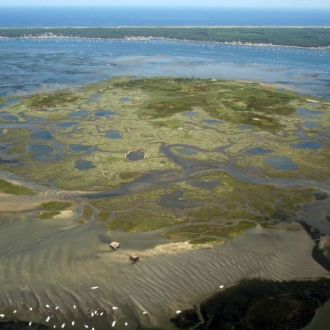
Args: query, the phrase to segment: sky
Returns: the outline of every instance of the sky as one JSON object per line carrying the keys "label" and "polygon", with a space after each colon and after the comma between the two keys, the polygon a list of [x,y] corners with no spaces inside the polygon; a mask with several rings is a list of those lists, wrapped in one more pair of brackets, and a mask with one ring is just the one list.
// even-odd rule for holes
{"label": "sky", "polygon": [[44,7],[47,6],[91,6],[95,7],[102,6],[123,7],[127,6],[134,7],[226,7],[275,8],[325,8],[330,9],[330,0],[278,0],[274,1],[256,0],[195,0],[121,0],[49,0],[0,0],[0,6],[22,6],[26,7],[31,6],[31,7],[40,6]]}

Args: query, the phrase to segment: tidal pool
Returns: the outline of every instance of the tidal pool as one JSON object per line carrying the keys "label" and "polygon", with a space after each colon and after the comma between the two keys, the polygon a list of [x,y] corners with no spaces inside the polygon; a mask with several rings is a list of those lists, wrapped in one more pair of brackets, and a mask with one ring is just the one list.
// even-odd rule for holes
{"label": "tidal pool", "polygon": [[250,125],[237,125],[237,128],[241,130],[249,130],[254,128]]}
{"label": "tidal pool", "polygon": [[182,115],[186,117],[196,117],[198,114],[198,112],[194,111],[186,111],[188,112],[183,112]]}
{"label": "tidal pool", "polygon": [[251,148],[245,151],[249,154],[260,155],[266,154],[274,152],[273,151],[265,149],[261,147],[254,147],[252,148]]}
{"label": "tidal pool", "polygon": [[84,110],[80,110],[78,111],[72,112],[67,116],[74,118],[81,118],[85,116],[91,112]]}
{"label": "tidal pool", "polygon": [[48,131],[41,131],[31,134],[31,138],[36,139],[52,140],[53,138],[50,132]]}
{"label": "tidal pool", "polygon": [[6,121],[18,121],[19,119],[19,117],[14,115],[2,115],[1,118]]}
{"label": "tidal pool", "polygon": [[76,144],[70,144],[69,147],[70,150],[76,152],[83,152],[88,150],[92,148],[92,145],[88,145]]}
{"label": "tidal pool", "polygon": [[183,200],[180,198],[184,195],[182,191],[175,191],[175,192],[167,194],[162,195],[160,198],[159,204],[166,207],[187,208],[199,207],[202,203],[196,200]]}
{"label": "tidal pool", "polygon": [[112,139],[121,139],[122,137],[119,131],[116,131],[112,130],[108,132],[105,135],[105,137]]}
{"label": "tidal pool", "polygon": [[132,161],[134,161],[143,160],[145,157],[145,152],[137,150],[138,151],[132,151],[126,154],[126,158]]}
{"label": "tidal pool", "polygon": [[38,145],[33,145],[31,148],[32,151],[37,154],[42,154],[51,153],[53,152],[53,148],[51,146],[47,145],[43,145],[37,144]]}
{"label": "tidal pool", "polygon": [[211,124],[215,124],[213,125],[220,124],[223,122],[221,120],[211,119],[204,119],[203,118],[202,123]]}
{"label": "tidal pool", "polygon": [[113,111],[107,110],[97,110],[96,112],[95,110],[95,115],[100,117],[104,117],[108,116],[117,115],[117,113]]}
{"label": "tidal pool", "polygon": [[93,162],[84,160],[77,160],[75,163],[75,165],[76,169],[81,170],[86,170],[91,169],[96,167],[96,166]]}
{"label": "tidal pool", "polygon": [[124,97],[120,98],[120,101],[123,102],[128,102],[132,100],[131,98],[127,97]]}
{"label": "tidal pool", "polygon": [[20,102],[20,99],[11,99],[9,100],[8,100],[0,104],[0,108],[2,108],[10,105],[13,104]]}
{"label": "tidal pool", "polygon": [[288,158],[283,156],[273,156],[265,158],[265,162],[270,166],[275,169],[282,170],[294,170],[298,168],[298,166]]}
{"label": "tidal pool", "polygon": [[300,118],[305,119],[311,119],[315,118],[316,119],[320,119],[322,115],[322,112],[320,111],[309,110],[304,108],[298,108],[297,107],[296,112]]}
{"label": "tidal pool", "polygon": [[306,141],[299,143],[295,144],[291,144],[291,147],[295,149],[318,149],[322,147],[323,145],[322,143],[313,141]]}
{"label": "tidal pool", "polygon": [[221,182],[217,180],[214,180],[210,181],[193,181],[189,182],[190,185],[201,188],[212,188],[220,185],[221,183]]}
{"label": "tidal pool", "polygon": [[63,128],[68,128],[78,124],[77,122],[65,122],[61,123],[58,123],[54,124],[58,127]]}
{"label": "tidal pool", "polygon": [[314,122],[308,121],[306,123],[305,121],[302,125],[305,127],[310,128],[319,128],[322,126],[319,124]]}

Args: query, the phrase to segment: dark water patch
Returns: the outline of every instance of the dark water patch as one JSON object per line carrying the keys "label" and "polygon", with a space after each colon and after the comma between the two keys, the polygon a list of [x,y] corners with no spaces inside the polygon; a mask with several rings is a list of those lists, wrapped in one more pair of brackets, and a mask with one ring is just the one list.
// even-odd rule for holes
{"label": "dark water patch", "polygon": [[302,125],[305,127],[310,128],[320,128],[321,126],[320,124],[313,122],[308,121],[306,123],[305,121]]}
{"label": "dark water patch", "polygon": [[4,135],[4,130],[0,128],[0,135]]}
{"label": "dark water patch", "polygon": [[145,152],[141,151],[142,150],[138,150],[136,151],[132,151],[126,154],[126,158],[132,161],[134,161],[143,160],[145,157]]}
{"label": "dark water patch", "polygon": [[74,144],[70,144],[69,147],[71,151],[78,152],[84,152],[92,148],[92,145],[88,145]]}
{"label": "dark water patch", "polygon": [[223,329],[285,330],[300,329],[308,325],[312,320],[317,309],[323,305],[329,298],[330,292],[330,279],[326,278],[322,278],[315,281],[296,281],[276,282],[268,280],[261,280],[255,279],[243,281],[237,285],[220,291],[203,302],[200,307],[200,310],[204,320],[202,324],[198,325],[196,318],[198,315],[195,309],[190,309],[188,314],[184,311],[170,320],[180,329],[188,329],[193,327],[198,330]]}
{"label": "dark water patch", "polygon": [[116,131],[112,130],[108,132],[105,135],[105,137],[112,139],[121,139],[122,137],[119,131]]}
{"label": "dark water patch", "polygon": [[68,116],[72,118],[81,118],[91,113],[89,112],[91,111],[82,110],[78,110],[80,111],[71,112]]}
{"label": "dark water patch", "polygon": [[29,330],[27,329],[36,330],[47,330],[51,328],[44,325],[33,322],[30,326],[29,324],[30,322],[21,321],[17,320],[9,320],[11,321],[5,320],[7,321],[0,320],[0,329],[5,330]]}
{"label": "dark water patch", "polygon": [[62,123],[58,123],[54,124],[58,127],[63,128],[65,128],[63,129],[71,127],[80,123],[75,122],[64,122]]}
{"label": "dark water patch", "polygon": [[21,162],[17,160],[10,160],[0,159],[0,164],[21,164]]}
{"label": "dark water patch", "polygon": [[314,198],[319,201],[321,201],[326,199],[330,196],[327,193],[323,192],[319,191],[321,192],[318,192],[314,193]]}
{"label": "dark water patch", "polygon": [[113,111],[107,110],[98,110],[94,113],[96,116],[103,117],[117,115],[117,113]]}
{"label": "dark water patch", "polygon": [[261,147],[255,147],[251,148],[246,151],[248,154],[261,155],[266,154],[274,152],[273,151],[265,149]]}
{"label": "dark water patch", "polygon": [[328,215],[327,214],[325,218],[330,224],[330,214],[329,214]]}
{"label": "dark water patch", "polygon": [[20,102],[20,99],[9,99],[11,100],[6,100],[6,101],[0,104],[0,108],[2,108],[10,105],[13,104]]}
{"label": "dark water patch", "polygon": [[204,119],[203,118],[202,123],[211,124],[215,124],[213,125],[220,124],[223,122],[221,120],[211,119]]}
{"label": "dark water patch", "polygon": [[305,119],[320,119],[322,115],[322,112],[320,111],[309,110],[304,108],[297,108],[296,111],[296,113],[300,118]]}
{"label": "dark water patch", "polygon": [[51,146],[47,145],[33,145],[31,148],[32,151],[37,154],[42,154],[51,153],[53,152],[53,148]]}
{"label": "dark water patch", "polygon": [[196,117],[198,114],[198,112],[192,111],[186,111],[188,112],[183,112],[182,115],[186,117]]}
{"label": "dark water patch", "polygon": [[196,200],[183,200],[180,198],[184,195],[182,191],[175,191],[175,192],[167,194],[162,195],[160,199],[159,204],[166,207],[185,208],[191,208],[201,206],[200,202]]}
{"label": "dark water patch", "polygon": [[298,166],[288,158],[287,157],[279,156],[273,156],[265,158],[265,162],[270,166],[275,169],[282,170],[294,170],[298,168]]}
{"label": "dark water patch", "polygon": [[195,187],[204,188],[211,188],[216,187],[222,184],[220,183],[222,182],[215,180],[211,181],[193,181],[189,182],[189,184]]}
{"label": "dark water patch", "polygon": [[50,132],[48,131],[41,131],[31,134],[31,138],[36,139],[52,140],[52,136]]}
{"label": "dark water patch", "polygon": [[57,156],[46,154],[35,154],[30,157],[34,160],[42,161],[47,162],[58,161],[59,159],[59,157]]}
{"label": "dark water patch", "polygon": [[237,128],[241,130],[249,130],[254,128],[250,125],[237,125]]}
{"label": "dark water patch", "polygon": [[295,149],[318,149],[322,147],[323,145],[323,144],[319,142],[309,141],[305,141],[300,143],[295,144],[291,144],[291,147]]}
{"label": "dark water patch", "polygon": [[91,169],[96,167],[93,162],[84,160],[79,160],[75,162],[75,165],[76,169],[81,170],[86,170]]}
{"label": "dark water patch", "polygon": [[2,115],[1,118],[6,121],[18,121],[19,119],[19,117],[14,115]]}
{"label": "dark water patch", "polygon": [[8,111],[0,111],[0,116],[10,114],[10,112]]}
{"label": "dark water patch", "polygon": [[175,148],[177,149],[173,149],[177,152],[183,155],[190,156],[195,155],[197,152],[194,150],[193,150],[186,148]]}
{"label": "dark water patch", "polygon": [[131,98],[127,97],[124,97],[120,98],[120,101],[123,102],[128,102],[132,100]]}

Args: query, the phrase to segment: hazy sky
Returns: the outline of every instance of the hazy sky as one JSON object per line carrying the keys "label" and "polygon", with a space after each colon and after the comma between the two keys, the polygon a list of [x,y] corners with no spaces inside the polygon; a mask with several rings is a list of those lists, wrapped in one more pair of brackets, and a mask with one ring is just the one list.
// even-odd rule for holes
{"label": "hazy sky", "polygon": [[256,0],[197,0],[91,0],[31,0],[0,0],[0,6],[130,6],[134,7],[141,6],[160,6],[173,7],[177,6],[198,7],[204,6],[205,7],[252,7],[275,8],[326,8],[330,9],[330,0],[278,0],[274,1]]}

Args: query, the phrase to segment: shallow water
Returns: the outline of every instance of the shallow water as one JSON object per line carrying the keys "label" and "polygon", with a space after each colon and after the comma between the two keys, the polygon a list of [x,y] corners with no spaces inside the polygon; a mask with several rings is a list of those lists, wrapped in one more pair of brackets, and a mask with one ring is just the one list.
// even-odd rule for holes
{"label": "shallow water", "polygon": [[269,157],[266,157],[265,160],[266,163],[275,169],[280,170],[294,170],[298,168],[298,166],[288,158],[287,157],[279,156],[273,156]]}

